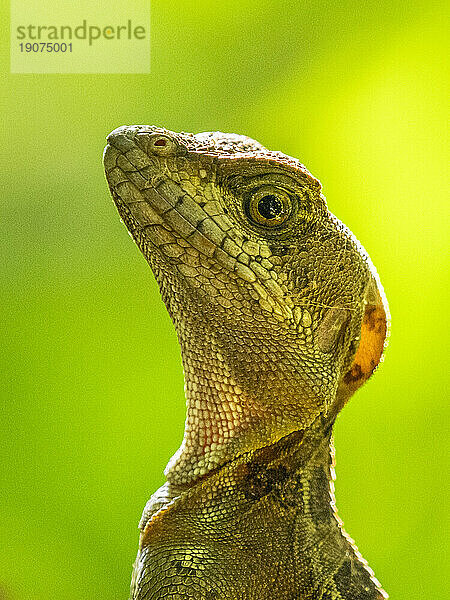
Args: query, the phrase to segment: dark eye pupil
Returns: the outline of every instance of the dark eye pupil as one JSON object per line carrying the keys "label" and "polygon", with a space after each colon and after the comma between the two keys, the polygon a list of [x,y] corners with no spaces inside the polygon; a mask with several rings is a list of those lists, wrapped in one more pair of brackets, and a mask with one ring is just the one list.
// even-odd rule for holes
{"label": "dark eye pupil", "polygon": [[259,200],[258,205],[258,211],[263,218],[268,219],[273,219],[280,215],[283,209],[282,203],[276,196],[272,195],[266,195]]}

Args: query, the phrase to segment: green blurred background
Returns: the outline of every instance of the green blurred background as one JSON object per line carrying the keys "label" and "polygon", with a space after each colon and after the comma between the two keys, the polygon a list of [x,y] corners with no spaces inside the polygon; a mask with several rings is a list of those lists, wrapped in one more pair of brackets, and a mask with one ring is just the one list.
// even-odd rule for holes
{"label": "green blurred background", "polygon": [[[384,366],[345,408],[336,426],[338,506],[346,527],[393,599],[438,599],[448,597],[448,463],[447,448],[448,332],[448,245],[445,196],[446,140],[445,2],[372,1],[192,1],[152,2],[152,67],[149,75],[9,75],[7,42],[2,55],[1,110],[1,260],[0,315],[3,332],[1,348],[0,493],[0,596],[9,600],[86,599],[125,599],[138,540],[137,523],[146,500],[163,481],[162,469],[181,441],[184,421],[183,379],[177,340],[149,269],[120,222],[104,181],[101,159],[106,133],[121,124],[149,123],[184,131],[221,130],[248,134],[268,146],[299,157],[323,183],[330,209],[351,228],[370,253],[384,284],[392,312],[392,335]],[[2,39],[8,40],[8,18],[2,18]]]}

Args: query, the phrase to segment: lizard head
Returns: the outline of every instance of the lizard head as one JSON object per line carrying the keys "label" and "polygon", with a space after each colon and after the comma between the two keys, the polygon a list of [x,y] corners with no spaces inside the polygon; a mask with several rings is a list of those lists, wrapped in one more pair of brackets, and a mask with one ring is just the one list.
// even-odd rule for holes
{"label": "lizard head", "polygon": [[277,152],[271,152],[249,137],[213,132],[197,134],[175,133],[155,126],[120,127],[109,135],[104,160],[109,187],[123,221],[152,268],[182,346],[188,408],[185,441],[172,463],[190,462],[191,476],[201,474],[230,455],[273,441],[294,430],[307,428],[319,414],[337,413],[351,394],[369,377],[381,359],[386,333],[387,307],[383,291],[371,261],[352,233],[329,211],[319,183],[298,160]]}

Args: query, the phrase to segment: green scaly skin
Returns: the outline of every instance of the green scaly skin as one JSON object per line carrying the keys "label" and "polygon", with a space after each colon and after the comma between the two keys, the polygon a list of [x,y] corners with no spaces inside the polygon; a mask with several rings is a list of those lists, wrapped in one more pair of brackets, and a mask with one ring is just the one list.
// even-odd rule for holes
{"label": "green scaly skin", "polygon": [[187,410],[184,440],[164,471],[168,481],[148,502],[140,522],[141,538],[131,589],[132,600],[178,599],[269,600],[378,600],[388,597],[344,530],[335,510],[332,431],[336,416],[350,395],[368,378],[380,360],[386,331],[387,307],[375,269],[354,235],[328,210],[319,182],[296,159],[269,150],[245,136],[215,132],[193,135],[147,126],[120,127],[109,135],[104,160],[109,187],[123,221],[153,270],[179,339],[184,369]]}

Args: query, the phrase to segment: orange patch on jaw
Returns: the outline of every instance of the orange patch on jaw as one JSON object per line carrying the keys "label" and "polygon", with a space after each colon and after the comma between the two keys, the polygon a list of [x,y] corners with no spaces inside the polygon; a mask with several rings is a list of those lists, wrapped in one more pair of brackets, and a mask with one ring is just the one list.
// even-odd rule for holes
{"label": "orange patch on jaw", "polygon": [[372,374],[375,368],[379,363],[383,352],[385,339],[387,332],[387,323],[386,314],[380,297],[380,303],[376,306],[367,306],[366,308],[361,331],[361,341],[354,359],[354,365],[359,365],[366,380]]}
{"label": "orange patch on jaw", "polygon": [[351,395],[370,377],[380,361],[383,353],[388,326],[388,319],[385,304],[379,291],[377,291],[376,298],[376,304],[367,304],[361,328],[360,342],[352,364],[350,368],[343,377],[340,385],[341,391],[345,391],[346,400]]}

